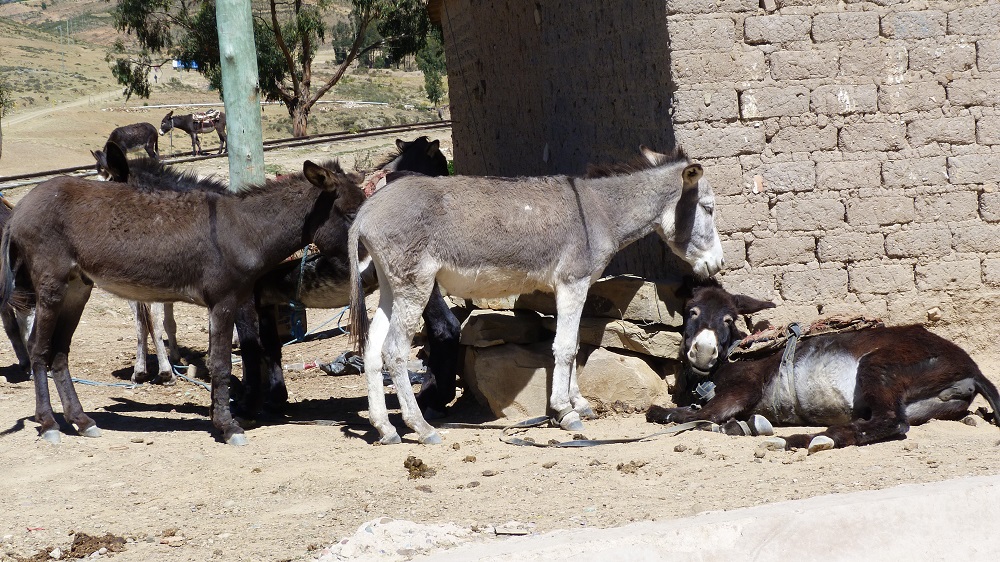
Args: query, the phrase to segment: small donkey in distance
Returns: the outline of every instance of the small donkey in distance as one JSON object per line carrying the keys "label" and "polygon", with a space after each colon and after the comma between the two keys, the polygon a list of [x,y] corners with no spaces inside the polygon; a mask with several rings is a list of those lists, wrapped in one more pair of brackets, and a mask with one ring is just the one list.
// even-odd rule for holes
{"label": "small donkey in distance", "polygon": [[791,369],[781,369],[782,351],[778,348],[757,358],[731,361],[726,352],[745,336],[734,324],[738,316],[776,307],[773,303],[727,292],[720,286],[699,286],[686,304],[683,357],[696,374],[704,373],[715,382],[715,394],[701,409],[652,407],[647,413],[647,420],[661,423],[706,420],[721,424],[733,419],[746,420],[755,413],[779,425],[829,425],[825,431],[813,434],[796,434],[773,439],[773,444],[785,448],[808,448],[809,452],[903,438],[911,425],[920,425],[932,419],[962,420],[977,393],[988,401],[996,422],[1000,399],[997,388],[983,374],[971,357],[960,347],[918,325],[879,327],[850,332],[821,334],[799,341]]}

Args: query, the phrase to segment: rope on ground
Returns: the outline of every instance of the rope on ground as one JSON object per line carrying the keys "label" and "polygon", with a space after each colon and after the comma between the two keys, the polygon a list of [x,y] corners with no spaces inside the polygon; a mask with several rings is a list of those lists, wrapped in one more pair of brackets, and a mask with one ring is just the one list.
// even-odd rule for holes
{"label": "rope on ground", "polygon": [[511,433],[550,424],[549,416],[539,416],[508,425],[502,424],[493,424],[443,423],[436,426],[441,429],[502,429],[500,440],[505,443],[518,446],[528,446],[546,448],[577,448],[611,444],[619,444],[639,442],[663,435],[673,435],[706,426],[711,426],[713,422],[706,420],[699,420],[677,425],[665,430],[639,437],[631,438],[603,439],[596,440],[586,439],[577,439],[563,442],[551,441],[544,443],[539,443],[529,438],[523,439],[515,436]]}

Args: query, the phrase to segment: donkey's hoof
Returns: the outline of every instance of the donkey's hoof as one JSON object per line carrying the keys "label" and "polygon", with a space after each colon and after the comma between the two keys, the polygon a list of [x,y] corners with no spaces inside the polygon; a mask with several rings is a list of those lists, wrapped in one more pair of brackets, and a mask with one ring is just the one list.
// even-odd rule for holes
{"label": "donkey's hoof", "polygon": [[835,447],[835,442],[829,437],[822,435],[818,435],[811,440],[808,447],[808,454],[810,455],[820,451],[832,449]]}
{"label": "donkey's hoof", "polygon": [[753,414],[748,421],[748,422],[753,434],[759,436],[770,436],[774,434],[773,426],[765,417],[758,414]]}
{"label": "donkey's hoof", "polygon": [[398,444],[402,442],[400,436],[394,432],[383,436],[379,439],[378,444],[383,445],[387,445]]}
{"label": "donkey's hoof", "polygon": [[234,446],[244,446],[248,445],[248,441],[244,433],[235,433],[226,440],[226,444]]}
{"label": "donkey's hoof", "polygon": [[152,377],[148,373],[142,372],[134,372],[131,378],[131,382],[134,384],[142,384],[150,381]]}
{"label": "donkey's hoof", "polygon": [[761,446],[767,450],[778,451],[783,451],[787,449],[787,443],[785,439],[778,437],[772,437],[762,442]]}
{"label": "donkey's hoof", "polygon": [[159,373],[156,377],[154,381],[155,384],[159,384],[165,386],[171,386],[176,385],[177,379],[173,372],[167,373]]}
{"label": "donkey's hoof", "polygon": [[431,445],[437,445],[442,443],[442,439],[439,433],[435,431],[419,438],[419,442],[422,444]]}
{"label": "donkey's hoof", "polygon": [[61,441],[61,435],[58,429],[52,428],[54,429],[47,430],[42,433],[40,437],[45,441],[52,444],[59,444]]}
{"label": "donkey's hoof", "polygon": [[560,420],[555,420],[560,428],[567,431],[580,431],[584,430],[584,425],[582,422],[578,413],[574,411],[570,411],[563,416]]}
{"label": "donkey's hoof", "polygon": [[102,433],[98,426],[94,425],[78,431],[81,436],[93,438],[101,437]]}
{"label": "donkey's hoof", "polygon": [[580,409],[575,410],[578,414],[582,420],[589,420],[596,419],[597,415],[591,407],[588,405]]}

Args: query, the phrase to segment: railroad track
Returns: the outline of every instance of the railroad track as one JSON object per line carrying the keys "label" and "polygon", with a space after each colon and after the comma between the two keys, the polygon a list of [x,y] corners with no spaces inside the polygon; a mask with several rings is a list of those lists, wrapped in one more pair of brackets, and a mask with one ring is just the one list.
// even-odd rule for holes
{"label": "railroad track", "polygon": [[[367,129],[354,132],[337,132],[269,140],[263,142],[263,151],[269,151],[332,142],[353,140],[363,138],[402,134],[447,128],[451,127],[452,121],[447,120]],[[96,174],[95,165],[89,165],[57,169],[10,176],[0,176],[0,190],[40,183],[49,178],[61,175],[73,175],[83,177]],[[191,152],[186,152],[161,160],[165,163],[175,164],[227,157],[227,154],[217,155],[195,155]]]}

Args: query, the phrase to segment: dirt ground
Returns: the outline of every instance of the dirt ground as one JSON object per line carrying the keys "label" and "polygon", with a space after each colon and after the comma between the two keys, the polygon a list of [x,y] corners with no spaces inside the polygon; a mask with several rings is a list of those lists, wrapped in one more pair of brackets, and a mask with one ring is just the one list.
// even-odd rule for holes
{"label": "dirt ground", "polygon": [[[524,534],[566,528],[619,526],[633,521],[683,517],[708,510],[725,510],[777,501],[1000,472],[1000,429],[987,423],[935,422],[911,429],[907,440],[805,456],[804,452],[760,452],[761,438],[739,438],[697,431],[638,443],[579,449],[521,448],[502,443],[495,429],[442,430],[443,446],[420,446],[406,433],[403,445],[375,446],[375,432],[368,426],[364,383],[359,375],[332,377],[315,368],[287,370],[291,404],[286,418],[263,420],[247,432],[251,444],[240,449],[222,444],[211,430],[208,391],[185,381],[171,387],[127,385],[135,350],[132,318],[125,302],[96,289],[74,340],[69,365],[74,376],[97,384],[76,384],[82,403],[104,432],[100,439],[79,437],[67,429],[59,446],[39,441],[33,416],[33,386],[16,367],[8,342],[0,342],[0,531],[0,560],[50,559],[55,548],[63,558],[107,548],[101,556],[123,561],[265,561],[331,559],[327,547],[353,535],[366,522],[384,518],[436,525],[452,524],[468,532],[462,540],[499,541],[494,528]],[[118,90],[105,80],[88,86],[84,96],[56,88],[50,97],[19,108],[4,120],[4,151],[0,175],[87,164],[90,150],[102,145],[112,127],[141,119],[157,123],[163,111],[134,105],[130,111],[115,110]],[[266,153],[269,174],[297,170],[305,158],[340,157],[347,167],[368,167],[390,151],[392,137]],[[330,360],[349,348],[346,336],[332,336],[339,311],[309,311],[309,327],[328,337],[287,346],[284,362],[288,365]],[[203,309],[178,304],[179,340],[187,361],[200,365],[207,346],[207,315]],[[637,415],[615,415],[588,422],[584,435],[593,439],[642,436],[659,430]],[[161,84],[177,78],[180,85],[159,95],[175,102],[215,101],[189,73],[163,74]],[[412,538],[383,544],[381,553],[369,552],[364,559],[404,559],[420,551],[423,542]],[[451,421],[483,421],[484,412],[460,397]],[[30,39],[0,36],[4,57],[32,55],[18,48]],[[100,52],[85,49],[68,57],[68,64],[103,65]],[[976,355],[987,374],[1000,384],[1000,356]],[[538,442],[572,437],[558,430],[538,428],[527,433]],[[225,173],[227,164],[221,159],[198,163],[200,173]],[[411,455],[432,470],[410,480]],[[16,202],[29,187],[4,190]],[[432,134],[450,148],[448,133]],[[330,108],[328,113],[355,111],[346,107]],[[207,150],[218,146],[209,135]]]}
{"label": "dirt ground", "polygon": [[[1,373],[0,388],[0,560],[20,560],[39,553],[43,560],[56,547],[66,556],[76,536],[124,538],[103,556],[122,560],[334,560],[327,547],[352,536],[364,523],[382,518],[441,526],[453,524],[467,532],[460,540],[499,541],[495,527],[518,533],[568,528],[618,526],[632,521],[664,519],[806,497],[1000,472],[1000,429],[987,423],[935,422],[911,430],[907,440],[806,456],[804,452],[760,452],[761,439],[694,432],[637,443],[581,449],[520,448],[500,442],[499,430],[445,429],[443,446],[420,446],[407,433],[401,446],[375,446],[376,433],[367,425],[364,381],[357,375],[335,377],[296,364],[331,360],[348,348],[347,336],[335,335],[340,311],[309,310],[308,326],[322,338],[286,346],[291,406],[286,418],[263,420],[247,432],[251,444],[243,449],[226,446],[210,431],[208,391],[183,380],[174,387],[127,386],[135,350],[131,315],[125,303],[97,289],[74,340],[70,366],[75,376],[101,385],[77,384],[83,405],[103,430],[103,437],[91,440],[66,431],[58,447],[38,440],[33,420],[33,384],[18,372],[6,340],[0,344]],[[271,163],[292,170],[307,158],[341,157],[347,166],[377,160],[390,151],[392,138],[268,154]],[[186,360],[200,366],[207,346],[207,314],[195,306],[177,305],[179,338]],[[640,436],[658,431],[639,415],[614,415],[588,423],[584,436],[596,439]],[[402,560],[422,551],[426,536],[408,529],[404,537],[383,541],[378,555],[368,551],[357,559]],[[451,421],[483,421],[485,411],[460,398]],[[533,429],[527,434],[539,442],[571,438],[557,429]],[[410,479],[407,461],[412,455],[434,471],[423,478]],[[997,356],[976,356],[994,382],[1000,382]],[[199,162],[202,173],[225,173],[225,160]],[[30,188],[22,187],[7,192],[15,201]],[[437,135],[449,151],[450,138]]]}

